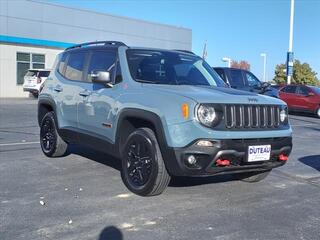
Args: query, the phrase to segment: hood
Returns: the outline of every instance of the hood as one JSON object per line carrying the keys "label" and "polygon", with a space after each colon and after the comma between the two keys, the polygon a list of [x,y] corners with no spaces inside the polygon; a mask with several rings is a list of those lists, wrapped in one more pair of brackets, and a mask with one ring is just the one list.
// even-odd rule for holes
{"label": "hood", "polygon": [[285,104],[284,102],[278,99],[258,94],[245,91],[236,90],[236,89],[220,87],[206,86],[177,85],[169,85],[143,84],[143,88],[152,89],[158,91],[163,91],[168,92],[173,94],[177,94],[191,99],[198,103],[218,103],[241,104]]}

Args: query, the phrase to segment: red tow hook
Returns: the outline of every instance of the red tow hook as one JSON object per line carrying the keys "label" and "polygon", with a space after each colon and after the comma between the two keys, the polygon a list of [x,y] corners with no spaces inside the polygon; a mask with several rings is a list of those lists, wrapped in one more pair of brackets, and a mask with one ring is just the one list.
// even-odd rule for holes
{"label": "red tow hook", "polygon": [[288,160],[288,156],[284,155],[285,154],[280,154],[278,158],[280,161],[287,161]]}
{"label": "red tow hook", "polygon": [[230,161],[225,159],[219,159],[217,160],[216,161],[216,166],[229,166],[230,165]]}

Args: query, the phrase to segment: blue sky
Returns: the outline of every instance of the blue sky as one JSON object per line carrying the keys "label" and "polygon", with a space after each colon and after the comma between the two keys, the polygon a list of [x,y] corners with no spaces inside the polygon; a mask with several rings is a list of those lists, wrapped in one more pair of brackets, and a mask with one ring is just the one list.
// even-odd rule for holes
{"label": "blue sky", "polygon": [[[66,1],[60,0],[50,0],[50,2],[62,5],[135,18],[190,28],[192,32],[193,51],[198,55],[202,54],[203,44],[207,41],[208,56],[207,60],[211,66],[226,66],[220,59],[226,56],[236,60],[247,60],[251,65],[251,71],[261,79],[263,71],[263,60],[259,53],[267,53],[267,79],[273,78],[276,64],[285,62],[288,48],[290,7],[290,0],[183,0],[165,0],[149,1],[143,0],[137,1],[103,0],[70,0]],[[296,59],[309,63],[318,74],[320,79],[320,0],[295,0],[294,36],[293,49]]]}

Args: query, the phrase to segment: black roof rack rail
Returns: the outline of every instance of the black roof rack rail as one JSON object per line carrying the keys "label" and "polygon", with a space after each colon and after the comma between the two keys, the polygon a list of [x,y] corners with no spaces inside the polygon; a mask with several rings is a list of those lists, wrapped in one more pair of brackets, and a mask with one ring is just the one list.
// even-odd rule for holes
{"label": "black roof rack rail", "polygon": [[196,55],[196,54],[191,51],[187,50],[174,49],[173,51],[177,51],[191,54]]}
{"label": "black roof rack rail", "polygon": [[91,42],[83,43],[75,45],[72,46],[65,49],[66,50],[74,49],[76,48],[80,48],[85,46],[96,45],[104,45],[121,46],[128,46],[122,42],[118,41],[94,41],[96,42]]}

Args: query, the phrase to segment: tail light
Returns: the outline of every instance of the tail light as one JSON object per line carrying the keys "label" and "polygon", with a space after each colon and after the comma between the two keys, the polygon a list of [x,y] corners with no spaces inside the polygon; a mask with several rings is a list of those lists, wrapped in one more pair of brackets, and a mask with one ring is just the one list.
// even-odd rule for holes
{"label": "tail light", "polygon": [[40,84],[42,80],[39,76],[37,79],[37,84]]}

